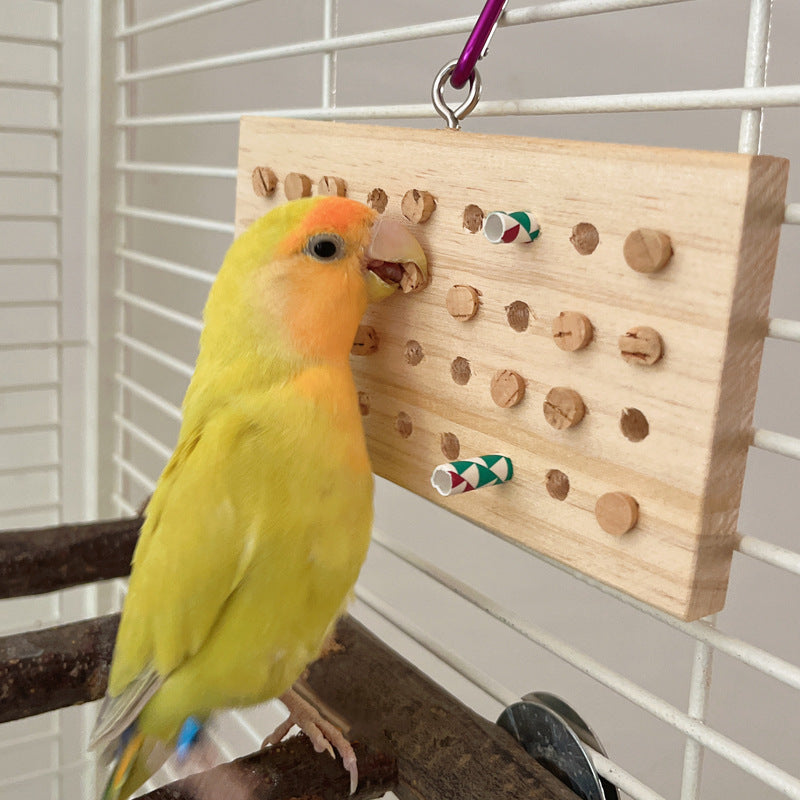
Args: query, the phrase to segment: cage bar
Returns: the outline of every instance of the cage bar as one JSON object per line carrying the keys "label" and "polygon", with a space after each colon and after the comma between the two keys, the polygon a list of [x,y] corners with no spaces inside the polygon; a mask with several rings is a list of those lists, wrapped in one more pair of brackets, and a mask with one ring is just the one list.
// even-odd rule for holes
{"label": "cage bar", "polygon": [[[299,56],[417,40],[423,38],[470,32],[476,20],[471,16],[453,20],[448,20],[351,35],[327,38],[220,56],[124,73],[117,79],[121,84],[244,64]],[[682,2],[687,0],[563,0],[535,6],[508,11],[501,25],[508,26],[560,19]]]}

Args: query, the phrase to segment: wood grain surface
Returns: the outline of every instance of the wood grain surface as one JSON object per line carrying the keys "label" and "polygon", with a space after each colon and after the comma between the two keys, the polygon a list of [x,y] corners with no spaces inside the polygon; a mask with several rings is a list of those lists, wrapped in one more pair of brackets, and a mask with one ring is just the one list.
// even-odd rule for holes
{"label": "wood grain surface", "polygon": [[[288,173],[308,174],[314,186],[326,175],[340,176],[354,200],[387,196],[385,215],[405,222],[400,205],[408,192],[429,192],[436,204],[426,222],[410,226],[430,257],[431,283],[418,295],[393,297],[368,311],[364,320],[380,337],[379,352],[353,362],[374,469],[379,474],[463,516],[684,619],[695,619],[722,608],[728,579],[753,410],[788,171],[786,160],[768,157],[473,134],[247,117],[241,127],[236,223],[238,231],[285,199],[284,180]],[[444,432],[457,436],[462,458],[500,452],[513,459],[515,478],[507,484],[443,499],[430,484],[430,472],[440,460]],[[464,225],[467,207],[472,226],[492,211],[529,211],[538,219],[542,234],[532,243],[493,244]],[[625,240],[637,229],[668,235],[673,254],[659,271],[641,274],[625,263]],[[594,514],[600,496],[623,490],[639,503],[636,526],[620,537],[605,532]],[[559,431],[546,422],[543,401],[553,387],[567,387],[578,393],[587,407],[581,423]],[[562,351],[553,339],[553,324],[565,311],[581,314],[592,324],[592,340],[582,349]],[[635,328],[653,329],[663,344],[662,356],[652,365],[621,357],[620,338]],[[491,399],[491,378],[504,369],[523,376],[526,392],[520,403],[502,409]],[[456,284],[477,290],[481,304],[472,320],[456,319],[447,311],[447,293]],[[279,178],[275,193],[264,198],[253,191],[252,172],[267,165]],[[638,410],[646,436],[635,441],[622,432],[621,417]],[[567,477],[569,490],[562,501],[547,491],[547,476],[555,469]],[[425,354],[416,364],[406,356],[410,340]],[[411,433],[404,436],[395,423],[401,413],[411,422]],[[576,231],[592,232],[590,246],[579,246]],[[528,307],[527,325],[519,324],[519,310]]]}

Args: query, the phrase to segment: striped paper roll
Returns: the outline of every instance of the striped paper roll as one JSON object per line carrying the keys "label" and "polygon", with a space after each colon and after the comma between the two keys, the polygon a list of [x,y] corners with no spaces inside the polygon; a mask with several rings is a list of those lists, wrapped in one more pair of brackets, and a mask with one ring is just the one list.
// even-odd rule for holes
{"label": "striped paper roll", "polygon": [[490,213],[486,218],[484,225],[484,234],[490,243],[509,243],[513,242],[528,243],[537,238],[540,232],[540,227],[534,216],[530,212],[520,211],[507,213],[496,211]]}
{"label": "striped paper roll", "polygon": [[439,465],[434,469],[431,478],[431,483],[442,496],[449,496],[509,481],[513,476],[513,465],[509,458],[501,455],[493,454],[465,460],[459,460]]}

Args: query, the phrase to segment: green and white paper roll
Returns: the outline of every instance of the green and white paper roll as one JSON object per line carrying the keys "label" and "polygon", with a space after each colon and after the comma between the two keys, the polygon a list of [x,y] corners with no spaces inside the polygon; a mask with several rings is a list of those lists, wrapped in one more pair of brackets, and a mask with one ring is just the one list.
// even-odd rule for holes
{"label": "green and white paper roll", "polygon": [[492,243],[509,243],[513,242],[528,243],[532,242],[540,234],[540,227],[536,219],[530,212],[518,211],[508,213],[499,211],[490,213],[486,218],[483,229],[485,237]]}
{"label": "green and white paper roll", "polygon": [[509,481],[513,476],[513,466],[511,461],[507,456],[495,454],[470,459],[453,461],[436,466],[431,476],[431,483],[442,496],[449,496]]}

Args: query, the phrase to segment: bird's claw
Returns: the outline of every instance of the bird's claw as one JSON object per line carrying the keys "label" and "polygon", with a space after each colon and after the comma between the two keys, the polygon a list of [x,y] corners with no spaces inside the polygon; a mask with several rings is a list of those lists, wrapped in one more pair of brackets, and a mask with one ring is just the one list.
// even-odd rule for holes
{"label": "bird's claw", "polygon": [[342,759],[343,765],[350,775],[350,794],[354,793],[358,784],[357,760],[351,744],[337,727],[322,717],[313,706],[302,698],[291,688],[280,698],[289,711],[289,717],[262,741],[262,748],[276,744],[283,739],[295,724],[307,735],[317,753],[327,752],[335,759],[337,751]]}

